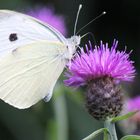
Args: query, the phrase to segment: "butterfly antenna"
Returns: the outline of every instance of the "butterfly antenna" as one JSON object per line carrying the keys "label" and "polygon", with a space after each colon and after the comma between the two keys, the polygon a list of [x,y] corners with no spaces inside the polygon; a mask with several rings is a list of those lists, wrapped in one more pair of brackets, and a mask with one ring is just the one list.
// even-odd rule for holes
{"label": "butterfly antenna", "polygon": [[97,44],[94,34],[92,32],[89,32],[85,33],[85,34],[81,36],[81,39],[88,35],[90,35],[91,36],[93,40],[95,45]]}
{"label": "butterfly antenna", "polygon": [[104,13],[103,11],[100,15],[93,19],[85,25],[80,29],[79,30],[76,34],[77,34],[90,24],[102,16],[106,14],[105,10]]}
{"label": "butterfly antenna", "polygon": [[74,28],[74,36],[76,33],[77,24],[78,20],[79,14],[81,10],[82,6],[82,4],[80,4],[79,7],[76,18]]}

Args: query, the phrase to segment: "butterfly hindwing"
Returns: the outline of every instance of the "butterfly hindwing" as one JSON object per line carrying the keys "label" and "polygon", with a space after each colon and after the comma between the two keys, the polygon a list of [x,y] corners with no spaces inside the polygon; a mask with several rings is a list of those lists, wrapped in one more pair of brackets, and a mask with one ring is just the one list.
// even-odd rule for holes
{"label": "butterfly hindwing", "polygon": [[64,51],[66,51],[64,45],[59,43],[37,42],[39,43],[35,43],[28,45],[26,45],[16,49],[16,50],[11,53],[9,53],[2,58],[0,60],[0,98],[4,100],[6,102],[18,108],[27,108],[31,106],[46,96],[46,95],[51,96],[51,92],[58,78],[62,72],[66,63],[66,59],[62,59],[61,53],[63,54]]}

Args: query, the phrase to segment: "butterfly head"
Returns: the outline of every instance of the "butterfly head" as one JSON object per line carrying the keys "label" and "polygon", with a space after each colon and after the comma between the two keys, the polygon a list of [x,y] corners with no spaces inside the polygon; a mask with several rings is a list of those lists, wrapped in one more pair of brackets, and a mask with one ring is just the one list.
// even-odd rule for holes
{"label": "butterfly head", "polygon": [[81,37],[76,34],[76,31],[77,23],[80,11],[82,7],[81,3],[79,6],[79,8],[77,14],[75,23],[74,28],[74,35],[70,38],[67,39],[67,48],[68,50],[66,54],[65,52],[65,58],[69,60],[71,60],[75,53],[77,48],[79,47],[81,41]]}
{"label": "butterfly head", "polygon": [[75,46],[77,49],[77,45],[78,47],[81,41],[81,37],[79,36],[75,36],[77,35],[73,36],[69,39],[69,40],[72,46]]}
{"label": "butterfly head", "polygon": [[71,60],[71,59],[75,53],[77,48],[79,47],[81,41],[81,37],[79,36],[72,36],[71,38],[67,39],[67,48],[68,50],[66,54],[65,55],[66,59]]}

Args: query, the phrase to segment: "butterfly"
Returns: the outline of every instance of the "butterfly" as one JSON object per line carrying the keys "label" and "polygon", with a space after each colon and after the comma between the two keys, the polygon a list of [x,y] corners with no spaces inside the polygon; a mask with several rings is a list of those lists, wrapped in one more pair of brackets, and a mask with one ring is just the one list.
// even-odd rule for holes
{"label": "butterfly", "polygon": [[14,11],[6,10],[0,10],[0,99],[13,106],[17,108],[22,109],[28,108],[35,104],[42,99],[45,98],[46,101],[49,101],[52,96],[53,89],[60,75],[63,71],[67,63],[72,59],[73,55],[76,51],[77,46],[79,46],[81,38],[80,36],[75,35],[68,39],[65,38],[61,33],[51,26],[30,16],[20,13]]}

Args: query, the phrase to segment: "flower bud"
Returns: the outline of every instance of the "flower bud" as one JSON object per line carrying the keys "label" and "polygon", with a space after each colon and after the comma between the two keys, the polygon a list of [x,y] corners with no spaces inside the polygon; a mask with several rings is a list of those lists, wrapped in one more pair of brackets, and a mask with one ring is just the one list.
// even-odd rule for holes
{"label": "flower bud", "polygon": [[86,95],[86,106],[88,110],[88,111],[95,119],[100,120],[106,120],[107,118],[111,118],[117,116],[120,112],[122,108],[122,96],[121,89],[120,85],[116,84],[115,84],[114,80],[110,77],[103,77],[101,78],[97,78],[89,82],[87,86],[87,91],[85,95]]}

